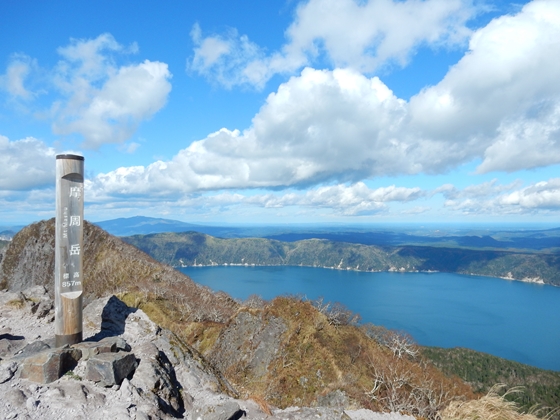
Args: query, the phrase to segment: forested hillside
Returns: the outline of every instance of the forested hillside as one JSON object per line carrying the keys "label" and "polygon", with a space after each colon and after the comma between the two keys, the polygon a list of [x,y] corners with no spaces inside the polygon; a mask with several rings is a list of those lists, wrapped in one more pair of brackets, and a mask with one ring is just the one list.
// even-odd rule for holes
{"label": "forested hillside", "polygon": [[463,348],[454,348],[450,349],[431,347],[422,348],[422,354],[429,359],[444,372],[450,375],[456,375],[470,384],[475,392],[487,393],[497,383],[505,384],[508,388],[521,387],[518,392],[509,394],[506,398],[511,401],[515,401],[527,411],[537,405],[541,407],[558,407],[560,400],[560,372],[548,371],[472,350]]}
{"label": "forested hillside", "polygon": [[174,266],[238,264],[253,265],[272,265],[315,266],[366,271],[436,271],[499,277],[528,281],[542,282],[560,286],[560,255],[555,253],[542,253],[513,251],[483,250],[422,246],[387,246],[383,247],[318,239],[311,239],[289,242],[260,238],[238,238],[222,239],[194,232],[139,235],[123,238],[127,242],[137,247],[158,260]]}

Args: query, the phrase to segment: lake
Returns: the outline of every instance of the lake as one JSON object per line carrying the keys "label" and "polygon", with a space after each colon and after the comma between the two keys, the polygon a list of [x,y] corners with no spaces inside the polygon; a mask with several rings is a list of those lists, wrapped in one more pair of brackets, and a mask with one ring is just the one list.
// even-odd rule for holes
{"label": "lake", "polygon": [[339,302],[362,316],[362,321],[409,332],[420,345],[444,347],[465,347],[546,369],[560,371],[560,288],[549,286],[486,277],[441,273],[373,273],[305,267],[274,266],[260,267],[219,266],[215,267],[188,267],[179,269],[194,280],[215,290],[223,290],[232,296],[243,300],[254,293],[268,300],[280,295],[299,294],[311,299],[324,297],[325,301]]}

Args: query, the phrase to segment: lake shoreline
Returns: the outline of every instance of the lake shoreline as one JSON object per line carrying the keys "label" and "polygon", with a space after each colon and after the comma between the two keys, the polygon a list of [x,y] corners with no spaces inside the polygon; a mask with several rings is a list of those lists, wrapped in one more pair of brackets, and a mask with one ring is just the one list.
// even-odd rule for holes
{"label": "lake shoreline", "polygon": [[453,272],[443,272],[435,270],[410,270],[402,268],[398,269],[396,267],[392,267],[388,270],[362,270],[355,268],[349,267],[319,266],[299,265],[269,264],[229,263],[225,263],[219,264],[215,263],[213,264],[173,265],[173,269],[184,268],[188,268],[223,267],[245,267],[249,268],[254,267],[298,267],[317,268],[344,271],[350,271],[368,273],[446,273],[482,277],[495,278],[503,280],[542,285],[547,285],[555,287],[560,287],[554,284],[544,282],[544,280],[539,277],[518,279],[511,276],[489,276],[484,274]]}

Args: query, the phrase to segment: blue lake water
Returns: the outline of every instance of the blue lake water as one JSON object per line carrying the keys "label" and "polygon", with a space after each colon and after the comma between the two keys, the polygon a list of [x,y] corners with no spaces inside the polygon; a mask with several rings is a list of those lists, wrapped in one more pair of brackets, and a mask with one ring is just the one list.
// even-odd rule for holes
{"label": "blue lake water", "polygon": [[195,281],[216,290],[222,290],[239,299],[245,299],[254,293],[268,300],[280,295],[301,294],[312,300],[322,296],[327,301],[342,303],[350,309],[361,314],[362,321],[409,332],[419,344],[442,347],[465,347],[546,369],[560,371],[560,288],[485,277],[440,273],[373,273],[302,267],[244,267],[221,266],[217,267],[191,267],[179,269]]}

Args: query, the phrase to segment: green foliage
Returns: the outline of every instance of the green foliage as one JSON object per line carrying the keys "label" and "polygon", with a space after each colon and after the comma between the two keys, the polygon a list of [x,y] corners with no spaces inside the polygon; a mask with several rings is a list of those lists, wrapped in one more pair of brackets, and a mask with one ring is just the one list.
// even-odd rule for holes
{"label": "green foliage", "polygon": [[553,408],[560,407],[560,372],[548,371],[472,350],[461,348],[446,349],[431,347],[422,348],[422,354],[448,375],[456,375],[471,385],[476,393],[488,393],[496,383],[504,383],[508,388],[517,387],[523,387],[524,392],[507,394],[506,399],[516,402],[523,410],[527,411],[536,405]]}
{"label": "green foliage", "polygon": [[77,374],[72,370],[68,370],[63,376],[64,377],[72,380],[81,381],[82,379],[82,377]]}

